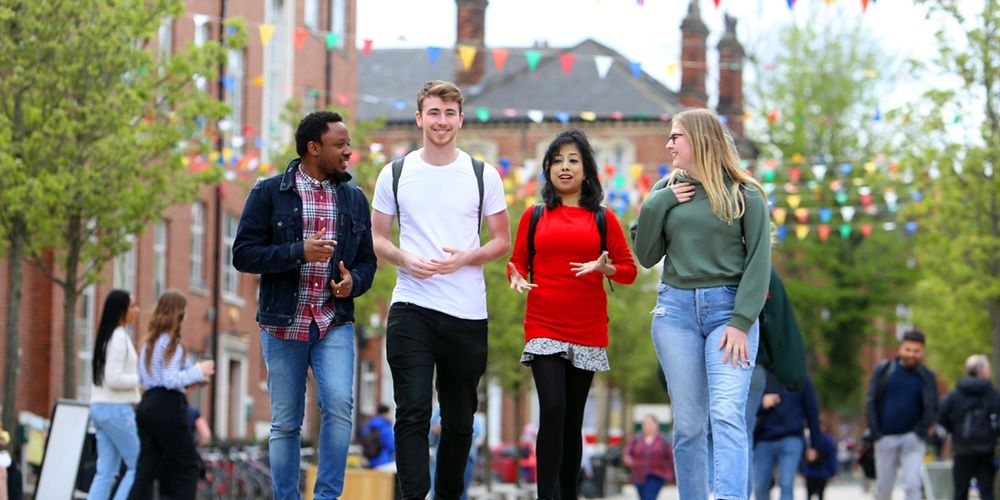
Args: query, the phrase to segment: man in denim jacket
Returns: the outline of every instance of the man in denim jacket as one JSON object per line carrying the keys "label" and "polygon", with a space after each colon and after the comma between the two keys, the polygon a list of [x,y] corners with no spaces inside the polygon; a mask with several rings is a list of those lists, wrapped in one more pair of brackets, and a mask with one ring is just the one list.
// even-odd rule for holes
{"label": "man in denim jacket", "polygon": [[299,499],[299,441],[303,419],[307,369],[311,367],[317,384],[317,400],[322,413],[318,443],[319,471],[313,495],[318,499],[337,499],[341,495],[352,426],[354,359],[355,355],[353,299],[370,289],[376,268],[368,201],[361,190],[347,182],[352,178],[346,171],[351,153],[349,133],[340,115],[332,112],[313,112],[300,121],[295,137],[299,158],[290,162],[284,173],[258,182],[249,195],[241,217],[233,249],[233,264],[239,271],[261,275],[258,314],[263,357],[267,368],[271,411],[269,454],[274,498]]}

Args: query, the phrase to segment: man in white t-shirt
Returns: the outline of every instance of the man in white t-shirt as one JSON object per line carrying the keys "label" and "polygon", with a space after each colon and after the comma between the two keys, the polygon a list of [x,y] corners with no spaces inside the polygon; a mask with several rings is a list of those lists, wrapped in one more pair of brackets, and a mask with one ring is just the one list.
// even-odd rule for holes
{"label": "man in white t-shirt", "polygon": [[[477,408],[477,384],[487,365],[487,309],[482,264],[505,256],[510,248],[509,222],[502,182],[496,169],[488,164],[483,165],[481,206],[479,186],[471,157],[457,148],[456,137],[464,119],[461,90],[451,82],[428,81],[417,95],[416,125],[423,130],[423,147],[406,155],[394,195],[392,166],[387,164],[378,177],[372,207],[372,235],[378,260],[398,266],[397,281],[388,315],[386,352],[393,379],[396,407],[395,432],[397,472],[404,499],[424,499],[430,489],[428,437],[432,407],[432,384],[436,366],[438,398],[441,411],[441,440],[438,448],[435,498],[458,499],[463,493],[463,474],[473,436],[473,415]],[[398,215],[400,228],[399,247],[390,240],[392,221]],[[480,246],[480,215],[490,232],[490,241]]]}

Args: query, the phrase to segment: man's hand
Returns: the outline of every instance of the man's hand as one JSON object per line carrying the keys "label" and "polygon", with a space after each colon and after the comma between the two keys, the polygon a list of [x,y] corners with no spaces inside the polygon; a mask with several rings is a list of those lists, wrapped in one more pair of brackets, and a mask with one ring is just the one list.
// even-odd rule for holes
{"label": "man's hand", "polygon": [[412,276],[418,279],[426,279],[438,274],[438,268],[431,261],[424,258],[408,252],[401,251],[401,266]]}
{"label": "man's hand", "polygon": [[768,409],[772,408],[776,406],[781,403],[781,396],[777,393],[768,393],[763,396],[761,405],[764,409]]}
{"label": "man's hand", "polygon": [[608,251],[604,251],[596,260],[584,263],[570,262],[571,271],[576,273],[575,276],[579,277],[595,271],[599,272],[606,276],[614,275],[615,267],[610,264]]}
{"label": "man's hand", "polygon": [[450,255],[443,259],[437,258],[430,261],[433,266],[435,266],[437,274],[450,274],[458,270],[467,265],[469,254],[470,253],[453,248],[445,247],[441,249]]}
{"label": "man's hand", "polygon": [[322,239],[327,229],[323,228],[304,241],[304,255],[306,262],[312,263],[315,262],[321,262],[329,260],[332,255],[337,242],[334,240],[326,240]]}
{"label": "man's hand", "polygon": [[330,285],[331,291],[335,298],[342,298],[349,297],[353,287],[353,281],[351,273],[346,268],[343,261],[339,261],[339,267],[341,275],[341,281],[337,282],[334,280],[330,280]]}
{"label": "man's hand", "polygon": [[538,287],[538,285],[529,282],[518,272],[514,263],[509,261],[509,266],[511,270],[510,284],[510,288],[515,290],[519,293],[533,289]]}

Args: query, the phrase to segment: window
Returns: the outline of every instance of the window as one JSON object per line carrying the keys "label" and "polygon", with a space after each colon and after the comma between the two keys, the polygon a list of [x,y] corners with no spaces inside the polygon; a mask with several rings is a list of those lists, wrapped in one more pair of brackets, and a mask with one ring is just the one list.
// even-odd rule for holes
{"label": "window", "polygon": [[330,0],[330,31],[340,36],[336,48],[341,49],[345,49],[345,39],[347,36],[346,30],[347,12],[347,0]]}
{"label": "window", "polygon": [[260,162],[269,162],[272,155],[278,152],[280,145],[291,141],[292,133],[291,127],[283,122],[282,117],[285,111],[285,104],[293,97],[292,92],[293,85],[292,72],[288,71],[288,61],[294,60],[292,37],[294,29],[294,12],[295,2],[286,2],[282,0],[269,0],[265,15],[265,22],[274,26],[275,30],[269,43],[264,50],[263,70],[264,80],[260,103],[261,115],[259,127],[261,140],[265,146],[261,151]]}
{"label": "window", "polygon": [[205,221],[205,204],[200,202],[194,202],[191,208],[191,238],[190,261],[190,287],[201,290],[205,289],[204,270]]}
{"label": "window", "polygon": [[160,60],[163,61],[172,53],[172,43],[173,19],[168,17],[162,21],[158,29],[157,35],[158,45],[158,52],[160,56]]}
{"label": "window", "polygon": [[319,30],[319,0],[305,0],[304,5],[304,23],[306,27],[315,30]]}
{"label": "window", "polygon": [[224,218],[224,225],[222,255],[222,290],[224,296],[228,295],[231,298],[239,299],[239,273],[232,264],[232,252],[239,220],[238,218],[227,213]]}
{"label": "window", "polygon": [[158,298],[166,288],[168,235],[167,225],[165,221],[160,221],[155,224],[154,231],[154,240],[153,247],[154,267],[153,288],[154,298]]}
{"label": "window", "polygon": [[131,234],[127,239],[131,247],[121,254],[115,257],[114,262],[114,273],[113,284],[114,288],[125,290],[131,292],[135,292],[136,274],[136,256],[135,239]]}
{"label": "window", "polygon": [[91,372],[95,322],[95,285],[90,285],[84,289],[78,299],[75,318],[76,344],[78,353],[77,358],[77,400],[88,401],[90,397],[90,385],[93,377]]}
{"label": "window", "polygon": [[[195,46],[200,47],[204,45],[209,40],[210,34],[210,26],[207,19],[200,23],[196,21],[195,25],[194,38],[193,42]],[[203,92],[207,90],[207,78],[201,75],[195,75],[195,84],[197,89]]]}
{"label": "window", "polygon": [[357,398],[360,404],[359,410],[362,414],[373,415],[376,413],[378,401],[376,401],[377,393],[377,385],[378,379],[374,364],[370,361],[364,360],[361,363],[360,386],[360,393]]}
{"label": "window", "polygon": [[[227,56],[226,95],[226,100],[232,109],[229,118],[231,130],[234,135],[241,135],[243,128],[243,93],[244,71],[244,55],[242,51],[237,49],[230,49]],[[242,151],[242,143],[239,147],[233,146],[238,151]]]}
{"label": "window", "polygon": [[313,112],[317,110],[318,103],[320,92],[319,94],[319,90],[312,88],[306,88],[305,95],[303,101],[303,113],[308,114]]}

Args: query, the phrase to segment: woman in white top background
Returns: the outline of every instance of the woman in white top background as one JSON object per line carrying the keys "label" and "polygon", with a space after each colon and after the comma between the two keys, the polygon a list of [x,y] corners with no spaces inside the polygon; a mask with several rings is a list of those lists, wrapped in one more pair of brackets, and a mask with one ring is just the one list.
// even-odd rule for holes
{"label": "woman in white top background", "polygon": [[89,499],[108,500],[123,461],[126,467],[126,471],[118,486],[114,500],[125,500],[129,495],[134,479],[140,446],[133,407],[139,400],[136,350],[131,338],[131,327],[139,312],[138,305],[128,292],[116,289],[111,291],[105,300],[97,332],[92,361],[92,384],[90,392],[90,414],[95,430],[98,454],[95,475],[88,495]]}

